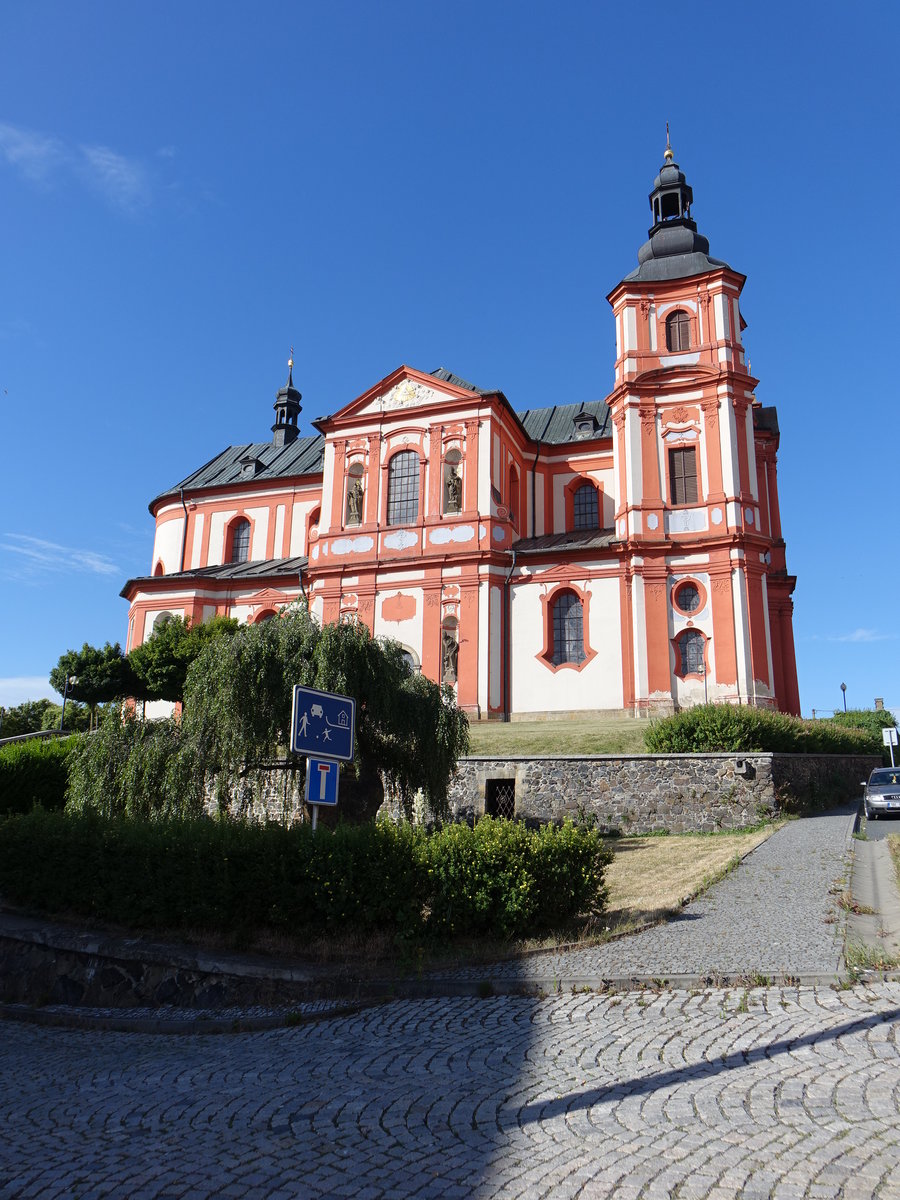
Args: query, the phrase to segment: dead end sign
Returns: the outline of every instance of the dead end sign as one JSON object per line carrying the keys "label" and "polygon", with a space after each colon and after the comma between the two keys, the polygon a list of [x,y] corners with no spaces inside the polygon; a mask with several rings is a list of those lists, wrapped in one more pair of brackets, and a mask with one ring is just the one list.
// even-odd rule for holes
{"label": "dead end sign", "polygon": [[310,756],[307,760],[306,793],[306,803],[314,805],[334,806],[338,804],[339,763],[332,759],[318,759]]}

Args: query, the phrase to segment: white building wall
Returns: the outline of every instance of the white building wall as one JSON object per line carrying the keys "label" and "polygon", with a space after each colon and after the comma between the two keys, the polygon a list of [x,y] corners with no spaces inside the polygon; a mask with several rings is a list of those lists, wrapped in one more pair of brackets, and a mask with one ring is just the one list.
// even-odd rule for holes
{"label": "white building wall", "polygon": [[503,652],[502,635],[502,614],[503,592],[501,587],[491,583],[489,605],[490,616],[489,625],[489,647],[488,698],[491,708],[498,708],[502,702],[502,656]]}
{"label": "white building wall", "polygon": [[181,550],[184,525],[184,517],[166,521],[156,526],[151,571],[155,568],[157,562],[162,561],[165,574],[171,574],[181,569]]}
{"label": "white building wall", "polygon": [[210,528],[208,560],[206,565],[222,565],[224,556],[224,532],[226,524],[237,513],[236,508],[212,513],[210,517]]}
{"label": "white building wall", "polygon": [[553,670],[542,657],[545,640],[544,609],[541,599],[543,589],[537,580],[512,584],[511,591],[512,650],[511,655],[511,705],[513,713],[590,710],[619,710],[623,705],[620,604],[618,577],[577,582],[587,596],[589,608],[587,623],[590,648],[596,651],[595,656],[579,670],[564,667]]}
{"label": "white building wall", "polygon": [[306,537],[306,524],[309,514],[319,503],[318,498],[314,500],[294,502],[293,507],[290,541],[287,557],[297,557],[307,554]]}
{"label": "white building wall", "polygon": [[252,540],[250,554],[250,561],[258,561],[266,559],[269,513],[269,507],[258,507],[245,509],[247,517],[253,522],[252,529]]}
{"label": "white building wall", "polygon": [[284,540],[285,519],[286,507],[284,504],[280,504],[276,507],[275,520],[274,547],[273,552],[275,558],[286,557],[286,550]]}
{"label": "white building wall", "polygon": [[203,535],[205,520],[205,514],[202,512],[198,512],[195,518],[193,540],[190,563],[191,569],[197,569],[204,565],[202,561]]}

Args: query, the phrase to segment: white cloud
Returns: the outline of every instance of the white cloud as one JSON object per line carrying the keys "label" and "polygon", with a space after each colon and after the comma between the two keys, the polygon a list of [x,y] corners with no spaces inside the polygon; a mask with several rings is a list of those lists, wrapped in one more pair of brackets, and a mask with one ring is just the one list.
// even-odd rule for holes
{"label": "white cloud", "polygon": [[46,676],[25,676],[23,677],[0,677],[0,704],[4,707],[14,707],[26,701],[47,698],[59,704],[60,697],[50,685]]}
{"label": "white cloud", "polygon": [[64,146],[59,139],[19,128],[9,124],[0,122],[0,154],[12,166],[33,182],[43,182],[55,170],[66,163],[67,155]]}
{"label": "white cloud", "polygon": [[836,642],[851,643],[868,643],[896,639],[896,634],[881,633],[874,629],[858,628],[849,633],[829,636],[825,640]]}
{"label": "white cloud", "polygon": [[47,572],[84,572],[103,575],[119,575],[121,569],[105,555],[89,550],[65,546],[28,535],[10,533],[2,536],[7,540],[0,542],[0,549],[21,556],[32,574]]}
{"label": "white cloud", "polygon": [[104,146],[84,146],[80,148],[82,169],[89,183],[113,206],[127,212],[133,212],[148,205],[151,197],[151,190],[147,171],[138,161],[129,159]]}
{"label": "white cloud", "polygon": [[0,122],[0,162],[4,161],[30,182],[47,186],[55,179],[73,175],[118,211],[133,214],[149,205],[153,194],[153,180],[146,166],[139,159],[126,157],[110,147],[96,144],[83,144],[71,148],[58,138]]}

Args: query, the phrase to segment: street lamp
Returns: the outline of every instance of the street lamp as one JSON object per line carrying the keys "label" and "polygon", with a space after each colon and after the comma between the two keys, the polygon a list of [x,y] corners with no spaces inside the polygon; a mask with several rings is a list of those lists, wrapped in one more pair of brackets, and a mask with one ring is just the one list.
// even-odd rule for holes
{"label": "street lamp", "polygon": [[73,675],[67,675],[65,680],[61,716],[60,721],[59,732],[62,733],[64,728],[64,720],[66,703],[69,692],[78,684],[77,676]]}
{"label": "street lamp", "polygon": [[843,705],[845,714],[847,710],[846,693],[847,687],[846,683],[842,682],[840,686],[843,696]]}

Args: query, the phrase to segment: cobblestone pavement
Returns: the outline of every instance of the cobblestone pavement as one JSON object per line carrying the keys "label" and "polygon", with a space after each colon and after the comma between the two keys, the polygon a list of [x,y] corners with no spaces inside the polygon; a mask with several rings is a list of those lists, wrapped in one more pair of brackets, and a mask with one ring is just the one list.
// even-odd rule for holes
{"label": "cobblestone pavement", "polygon": [[840,991],[825,987],[643,992],[393,1002],[359,1014],[277,1031],[221,1036],[124,1034],[0,1023],[0,1197],[154,1200],[220,1197],[273,1200],[323,1196],[451,1198],[638,1197],[900,1197],[900,983],[879,983]]}
{"label": "cobblestone pavement", "polygon": [[836,894],[849,886],[849,859],[855,808],[789,822],[757,848],[731,873],[674,919],[636,935],[600,946],[444,973],[448,977],[562,981],[611,979],[765,975],[776,981],[789,977],[811,982],[838,977],[842,968],[843,914],[837,909]]}

